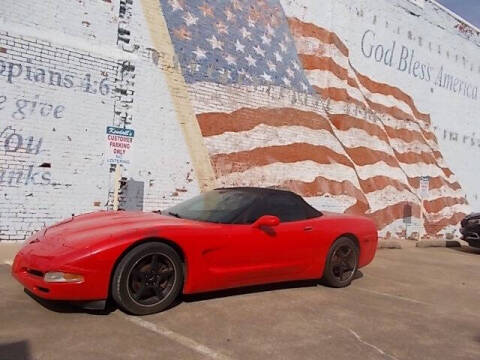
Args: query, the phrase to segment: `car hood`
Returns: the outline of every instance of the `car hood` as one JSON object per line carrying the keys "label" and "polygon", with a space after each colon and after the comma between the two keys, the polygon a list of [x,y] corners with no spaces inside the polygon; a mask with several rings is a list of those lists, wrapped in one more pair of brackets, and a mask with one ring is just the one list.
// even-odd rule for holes
{"label": "car hood", "polygon": [[71,217],[44,229],[34,240],[43,243],[43,245],[56,246],[60,245],[73,248],[82,247],[87,247],[103,240],[113,239],[122,235],[137,231],[141,231],[146,232],[168,226],[182,226],[195,224],[196,222],[190,220],[161,215],[156,213],[135,212],[121,211],[102,211]]}

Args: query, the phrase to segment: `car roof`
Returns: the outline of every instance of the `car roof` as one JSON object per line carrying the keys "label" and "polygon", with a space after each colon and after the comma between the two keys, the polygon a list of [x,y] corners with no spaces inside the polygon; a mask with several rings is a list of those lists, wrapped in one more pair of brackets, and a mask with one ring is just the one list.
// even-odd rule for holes
{"label": "car roof", "polygon": [[214,189],[217,190],[237,191],[253,193],[260,198],[274,194],[277,194],[282,196],[287,197],[293,196],[300,200],[305,210],[314,217],[321,216],[322,212],[315,208],[307,202],[305,200],[303,197],[287,189],[280,189],[277,187],[265,187],[267,188],[259,187],[226,187]]}
{"label": "car roof", "polygon": [[298,195],[291,191],[272,187],[225,187],[223,188],[217,188],[214,190],[225,190],[238,191],[251,192],[259,194],[269,194],[276,193],[284,195],[291,194],[298,196]]}

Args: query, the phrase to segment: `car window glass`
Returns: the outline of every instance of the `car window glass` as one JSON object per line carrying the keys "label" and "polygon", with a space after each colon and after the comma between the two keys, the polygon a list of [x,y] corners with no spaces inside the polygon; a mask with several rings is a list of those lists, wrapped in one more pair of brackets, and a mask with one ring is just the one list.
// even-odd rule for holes
{"label": "car window glass", "polygon": [[297,200],[294,196],[275,195],[267,198],[268,210],[271,215],[278,216],[281,222],[286,222],[297,221],[302,220],[306,218],[304,208]]}
{"label": "car window glass", "polygon": [[287,222],[303,220],[307,218],[304,206],[296,197],[289,194],[271,194],[264,197],[262,201],[257,203],[241,220],[241,223],[252,223],[262,216],[269,215],[277,216],[281,222]]}
{"label": "car window glass", "polygon": [[167,209],[162,212],[164,214],[193,220],[220,223],[230,223],[234,219],[253,203],[257,198],[256,194],[249,192],[230,190],[214,190],[197,196]]}

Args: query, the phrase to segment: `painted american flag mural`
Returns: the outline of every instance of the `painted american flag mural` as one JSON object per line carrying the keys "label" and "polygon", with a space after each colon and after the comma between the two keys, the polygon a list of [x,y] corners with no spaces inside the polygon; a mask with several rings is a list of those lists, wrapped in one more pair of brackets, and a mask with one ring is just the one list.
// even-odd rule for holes
{"label": "painted american flag mural", "polygon": [[279,0],[221,0],[217,1],[177,0],[159,0],[190,96],[219,186],[277,186],[289,188],[302,195],[317,208],[368,215],[373,218],[384,236],[399,232],[408,213],[418,219],[421,215],[419,192],[419,176],[431,176],[430,193],[424,208],[425,231],[432,235],[444,231],[457,224],[469,210],[460,184],[444,162],[432,129],[429,115],[420,112],[410,96],[398,88],[377,82],[358,72],[349,61],[349,50],[335,33],[295,18],[286,18]]}

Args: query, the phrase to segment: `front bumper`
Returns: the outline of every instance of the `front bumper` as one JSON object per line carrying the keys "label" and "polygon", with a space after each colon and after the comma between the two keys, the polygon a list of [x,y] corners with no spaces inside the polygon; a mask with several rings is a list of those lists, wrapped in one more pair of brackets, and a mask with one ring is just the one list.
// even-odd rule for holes
{"label": "front bumper", "polygon": [[[48,300],[84,301],[105,300],[108,296],[108,285],[105,287],[105,279],[94,272],[85,271],[81,272],[77,269],[58,266],[54,266],[55,261],[51,258],[35,255],[31,253],[20,251],[15,258],[12,268],[12,274],[16,280],[20,282],[27,290],[37,297]],[[43,278],[44,274],[49,271],[60,271],[77,273],[84,276],[84,281],[77,283],[59,283],[45,282]]]}

